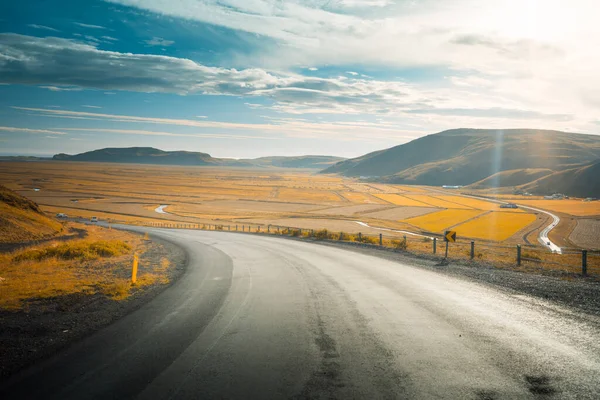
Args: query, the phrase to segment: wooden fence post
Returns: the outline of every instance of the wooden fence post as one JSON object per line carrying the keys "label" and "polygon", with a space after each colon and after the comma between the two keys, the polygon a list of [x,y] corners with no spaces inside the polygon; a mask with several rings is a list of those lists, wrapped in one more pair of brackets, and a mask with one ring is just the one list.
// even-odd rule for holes
{"label": "wooden fence post", "polygon": [[521,246],[519,245],[517,245],[517,266],[521,266]]}
{"label": "wooden fence post", "polygon": [[437,240],[438,239],[434,237],[433,240],[433,254],[436,254]]}
{"label": "wooden fence post", "polygon": [[585,276],[587,275],[587,255],[588,251],[586,250],[582,250],[582,275]]}
{"label": "wooden fence post", "polygon": [[382,246],[383,244],[383,237],[381,233],[380,232],[379,239],[379,245]]}
{"label": "wooden fence post", "polygon": [[470,259],[473,260],[475,256],[475,242],[473,241],[471,241],[471,248],[470,255]]}

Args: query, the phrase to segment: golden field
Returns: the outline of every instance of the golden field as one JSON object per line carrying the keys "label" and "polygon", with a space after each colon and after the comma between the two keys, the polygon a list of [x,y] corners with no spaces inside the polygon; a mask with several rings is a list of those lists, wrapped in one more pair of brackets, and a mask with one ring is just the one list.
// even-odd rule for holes
{"label": "golden field", "polygon": [[[46,211],[53,214],[60,212],[86,218],[93,216],[128,223],[140,224],[167,222],[195,224],[270,224],[317,229],[338,227],[351,233],[366,232],[366,228],[356,222],[368,223],[372,227],[384,227],[389,229],[439,233],[450,227],[463,230],[462,237],[470,239],[519,243],[523,241],[522,231],[531,233],[526,237],[533,238],[546,217],[540,214],[537,221],[534,211],[501,209],[497,203],[461,196],[460,191],[416,186],[370,183],[334,176],[311,174],[303,171],[275,169],[245,169],[57,162],[1,162],[0,167],[0,182],[37,202]],[[600,203],[577,202],[578,206],[564,203],[574,213],[589,215]],[[487,212],[493,212],[493,217],[477,220],[472,219]],[[164,215],[154,211],[159,205],[167,205]],[[553,201],[548,207],[560,206],[559,201]],[[496,229],[502,229],[496,236],[489,233]],[[389,235],[402,236],[392,230]],[[564,236],[568,241],[569,231]]]}
{"label": "golden field", "polygon": [[443,233],[446,229],[465,221],[476,217],[486,212],[479,210],[448,209],[428,214],[423,216],[419,216],[414,218],[406,219],[405,222],[427,231],[437,233]]}
{"label": "golden field", "polygon": [[115,300],[120,300],[128,298],[133,288],[130,282],[132,257],[135,252],[142,256],[138,272],[138,279],[135,287],[139,288],[157,283],[169,283],[165,273],[170,266],[168,259],[161,260],[160,265],[154,265],[143,258],[148,244],[142,240],[140,236],[121,231],[69,223],[74,227],[86,231],[86,237],[64,241],[51,241],[0,254],[0,276],[1,280],[0,291],[0,309],[17,310],[24,307],[29,299],[51,298],[78,293],[89,295],[99,293]]}
{"label": "golden field", "polygon": [[521,204],[532,207],[576,216],[600,216],[600,201],[585,202],[581,200],[571,199],[565,200],[527,200],[519,201],[519,204]]}
{"label": "golden field", "polygon": [[532,214],[521,213],[521,214],[497,212],[490,212],[458,226],[455,229],[458,235],[469,237],[476,235],[481,238],[496,241],[503,241],[509,238],[529,225],[536,220],[536,216]]}

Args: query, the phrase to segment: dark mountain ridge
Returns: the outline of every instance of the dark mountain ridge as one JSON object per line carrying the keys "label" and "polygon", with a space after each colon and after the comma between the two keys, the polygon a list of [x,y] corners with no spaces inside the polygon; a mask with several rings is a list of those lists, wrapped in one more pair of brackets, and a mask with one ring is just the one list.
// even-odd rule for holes
{"label": "dark mountain ridge", "polygon": [[161,165],[196,166],[250,167],[265,168],[269,167],[290,168],[303,168],[322,169],[344,158],[329,156],[304,156],[282,157],[265,157],[254,159],[240,159],[216,158],[207,153],[184,151],[165,151],[150,147],[132,147],[130,148],[106,148],[73,155],[61,153],[54,156],[52,160],[65,161],[96,162],[148,164]]}

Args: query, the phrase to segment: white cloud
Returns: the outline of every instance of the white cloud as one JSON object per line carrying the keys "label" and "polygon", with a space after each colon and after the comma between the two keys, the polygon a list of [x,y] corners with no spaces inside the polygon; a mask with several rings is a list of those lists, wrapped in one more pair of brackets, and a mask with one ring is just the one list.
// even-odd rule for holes
{"label": "white cloud", "polygon": [[319,69],[315,67],[310,67],[306,69],[308,69],[308,70],[312,71],[316,71]]}
{"label": "white cloud", "polygon": [[65,135],[66,133],[61,131],[57,131],[41,129],[36,129],[24,128],[14,127],[0,126],[0,131],[4,131],[16,133],[19,132],[27,133],[42,134],[61,135]]}
{"label": "white cloud", "polygon": [[82,107],[89,108],[100,109],[103,107],[92,105],[82,105]]}
{"label": "white cloud", "polygon": [[161,131],[140,130],[130,129],[115,129],[93,128],[62,128],[65,130],[77,132],[85,132],[106,133],[126,135],[158,136],[193,138],[212,139],[266,139],[271,140],[278,139],[275,137],[261,136],[234,135],[228,134],[212,134],[208,133],[204,134],[185,134]]}
{"label": "white cloud", "polygon": [[171,45],[174,44],[174,41],[168,40],[158,37],[153,37],[152,39],[144,41],[147,45],[153,46],[166,47]]}
{"label": "white cloud", "polygon": [[58,32],[60,31],[54,28],[42,25],[36,24],[29,24],[26,26],[33,28],[42,30],[46,30],[51,31]]}
{"label": "white cloud", "polygon": [[[335,122],[313,122],[300,118],[280,118],[266,117],[270,123],[241,123],[198,120],[158,118],[62,110],[18,107],[12,108],[30,113],[33,115],[60,118],[91,120],[111,122],[153,124],[157,125],[204,129],[210,129],[210,133],[196,133],[192,134],[129,129],[77,128],[59,128],[63,131],[90,132],[102,132],[133,135],[166,136],[207,138],[211,137],[218,138],[275,139],[283,137],[314,138],[334,138],[345,141],[371,139],[386,139],[390,140],[407,139],[413,139],[423,134],[416,129],[406,130],[397,125],[386,123],[349,122],[345,121]],[[212,133],[215,129],[225,131],[222,133]],[[241,132],[232,136],[232,131]]]}
{"label": "white cloud", "polygon": [[206,116],[200,115],[202,116],[196,116],[196,118],[205,119],[209,117]]}
{"label": "white cloud", "polygon": [[[72,40],[52,37],[42,38],[12,34],[0,34],[0,79],[6,83],[45,85],[44,88],[55,91],[81,90],[81,88],[186,94],[209,94],[267,98],[271,100],[269,108],[282,113],[299,114],[379,114],[410,118],[413,123],[428,124],[437,116],[446,118],[448,122],[441,127],[460,126],[487,125],[498,122],[514,121],[521,127],[536,127],[549,126],[557,129],[572,127],[586,132],[591,130],[589,122],[597,117],[595,89],[599,85],[593,65],[588,65],[576,77],[567,69],[557,72],[541,66],[523,76],[512,70],[497,69],[486,73],[459,69],[442,84],[435,86],[396,81],[368,80],[355,75],[331,78],[311,77],[293,73],[256,68],[238,69],[206,66],[187,59],[156,55],[123,53],[101,50],[94,45]],[[455,40],[449,45],[469,49],[481,47],[495,55],[501,46],[522,48],[522,42],[504,41],[492,41],[488,38],[454,36]],[[584,82],[577,82],[583,77],[588,79]],[[563,87],[563,82],[574,83]]]}
{"label": "white cloud", "polygon": [[[80,87],[75,87],[65,86],[61,87],[57,86],[40,86],[40,88],[46,89],[52,91],[58,92],[59,91],[80,91],[83,89]],[[0,69],[1,71],[1,67],[0,65]]]}
{"label": "white cloud", "polygon": [[353,75],[351,76],[355,76],[360,75],[356,72],[350,71],[346,71],[346,74]]}
{"label": "white cloud", "polygon": [[182,0],[175,2],[168,0],[108,0],[112,2],[161,14],[225,27],[273,38],[279,45],[262,48],[259,54],[239,55],[236,61],[243,64],[283,69],[305,65],[374,65],[387,68],[399,67],[440,69],[442,76],[454,71],[492,81],[492,85],[479,91],[479,95],[498,98],[549,113],[576,113],[589,121],[596,113],[588,100],[600,91],[600,81],[596,73],[600,68],[600,26],[597,22],[597,0],[571,0],[567,6],[564,0],[457,0],[397,1],[375,0],[286,1],[268,0]]}
{"label": "white cloud", "polygon": [[74,24],[79,26],[82,27],[92,29],[100,29],[104,30],[108,28],[106,28],[102,26],[90,24],[81,23],[77,22],[73,22]]}

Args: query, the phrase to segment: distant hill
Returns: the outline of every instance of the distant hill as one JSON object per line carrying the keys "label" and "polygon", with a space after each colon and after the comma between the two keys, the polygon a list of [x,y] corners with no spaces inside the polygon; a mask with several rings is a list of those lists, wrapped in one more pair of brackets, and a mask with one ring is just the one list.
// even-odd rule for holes
{"label": "distant hill", "polygon": [[[507,130],[468,129],[456,129],[429,135],[401,145],[337,163],[321,172],[339,174],[356,177],[362,176],[389,183],[419,184],[439,186],[444,185],[467,185],[474,184],[489,179],[499,172],[521,170],[519,174],[502,174],[495,177],[499,185],[525,184],[526,170],[548,170],[556,172],[583,166],[600,159],[600,136],[579,134],[545,130],[513,129]],[[538,179],[541,175],[532,174],[531,180]]]}
{"label": "distant hill", "polygon": [[340,161],[346,160],[344,158],[331,156],[315,156],[309,155],[307,156],[296,156],[284,157],[280,156],[272,157],[265,157],[247,160],[243,160],[251,163],[257,166],[266,166],[282,168],[295,168],[324,169]]}
{"label": "distant hill", "polygon": [[553,173],[522,186],[521,189],[534,193],[546,194],[551,193],[563,193],[575,197],[589,197],[600,198],[600,159],[594,163],[581,167],[579,167]]}
{"label": "distant hill", "polygon": [[43,214],[36,203],[0,185],[0,243],[11,243],[35,240],[53,236],[62,230],[62,225]]}
{"label": "distant hill", "polygon": [[164,151],[150,147],[134,147],[130,148],[107,148],[96,150],[74,155],[60,154],[54,155],[53,160],[68,161],[97,162],[128,163],[170,165],[183,165],[187,166],[196,165],[221,165],[224,163],[221,159],[213,158],[208,153],[180,151]]}
{"label": "distant hill", "polygon": [[476,189],[482,189],[498,187],[517,186],[525,184],[546,176],[553,174],[553,171],[549,169],[540,168],[538,169],[523,169],[511,170],[499,172],[479,181],[469,185],[469,188]]}
{"label": "distant hill", "polygon": [[51,159],[50,157],[46,157],[26,156],[0,156],[0,161],[47,161]]}
{"label": "distant hill", "polygon": [[273,167],[284,168],[303,168],[322,169],[343,159],[338,157],[326,156],[265,157],[254,159],[246,159],[240,160],[224,158],[215,158],[206,153],[182,151],[165,151],[150,147],[134,147],[130,148],[108,148],[96,150],[75,155],[61,154],[54,155],[53,160],[64,161],[99,162],[122,163],[154,164],[159,165],[198,166],[254,167],[261,168]]}

